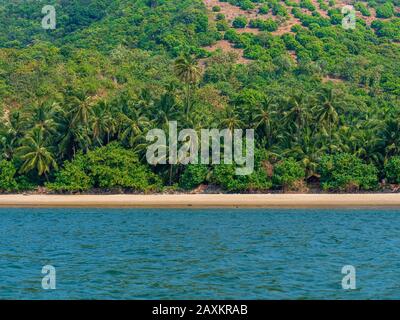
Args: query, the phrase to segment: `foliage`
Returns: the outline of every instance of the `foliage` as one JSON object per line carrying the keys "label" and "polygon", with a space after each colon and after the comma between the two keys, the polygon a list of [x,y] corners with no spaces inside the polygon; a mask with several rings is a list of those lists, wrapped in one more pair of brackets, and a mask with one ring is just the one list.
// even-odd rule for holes
{"label": "foliage", "polygon": [[[353,174],[337,159],[339,168],[333,177],[327,172],[323,177],[323,187],[331,190],[372,189],[376,186],[373,166],[381,173],[380,178],[395,179],[385,169],[391,158],[400,156],[399,96],[400,92],[400,22],[398,1],[356,1],[355,8],[370,19],[359,16],[355,30],[344,30],[341,25],[343,15],[337,2],[275,0],[261,1],[229,0],[230,4],[252,12],[272,13],[272,17],[259,15],[259,19],[238,18],[234,26],[242,28],[249,25],[260,30],[238,30],[230,25],[222,10],[216,14],[216,20],[210,19],[204,3],[199,0],[168,1],[164,0],[85,0],[53,0],[57,13],[57,29],[44,31],[40,25],[42,8],[46,1],[0,1],[0,107],[2,120],[0,124],[0,157],[16,168],[14,175],[18,190],[46,184],[56,191],[89,191],[94,188],[137,190],[143,191],[157,189],[162,185],[175,186],[185,179],[188,186],[191,170],[181,165],[160,164],[149,169],[145,157],[147,144],[146,135],[150,129],[167,129],[169,121],[177,121],[178,129],[229,128],[254,129],[256,148],[266,152],[273,158],[271,162],[295,162],[304,169],[307,179],[328,165],[325,155],[347,154],[348,162],[361,173]],[[271,186],[271,179],[258,160],[253,175],[245,177],[234,176],[231,166],[212,166],[212,182],[232,192],[268,190]],[[114,149],[120,161],[115,163],[107,155],[107,148]],[[288,32],[286,20],[293,15],[299,20]],[[327,16],[318,13],[328,5]],[[230,42],[217,43],[222,38]],[[374,18],[372,7],[379,16]],[[193,177],[202,172],[192,171]]]}
{"label": "foliage", "polygon": [[373,164],[366,164],[360,159],[353,155],[346,153],[339,153],[341,154],[325,156],[321,159],[320,170],[322,186],[326,190],[351,191],[360,190],[372,190],[376,188],[378,183],[377,170]]}
{"label": "foliage", "polygon": [[208,167],[204,165],[199,165],[201,164],[196,165],[192,164],[187,166],[183,174],[180,179],[180,186],[184,189],[189,190],[193,189],[206,181],[208,173]]}
{"label": "foliage", "polygon": [[286,190],[291,190],[294,185],[297,181],[305,179],[305,170],[296,160],[292,158],[288,158],[279,162],[274,166],[274,170],[273,181],[276,186],[282,187]]}
{"label": "foliage", "polygon": [[55,174],[55,183],[48,183],[46,186],[51,190],[57,191],[80,192],[87,191],[94,187],[94,179],[90,176],[89,172],[89,168],[87,168],[87,160],[82,154],[78,154],[73,161],[65,161],[62,169]]}
{"label": "foliage", "polygon": [[230,192],[257,191],[264,191],[269,190],[272,186],[271,177],[264,165],[267,157],[265,150],[257,149],[255,151],[254,169],[250,175],[237,175],[235,170],[239,167],[235,164],[228,164],[214,165],[211,178],[210,177],[211,182]]}
{"label": "foliage", "polygon": [[117,189],[119,188],[145,192],[153,190],[157,190],[160,186],[160,179],[146,167],[138,162],[136,154],[130,150],[126,150],[115,144],[110,144],[105,147],[98,148],[84,155],[82,154],[77,155],[71,162],[67,161],[63,169],[56,174],[55,182],[47,185],[51,190],[62,191],[86,191],[93,187],[104,189]]}
{"label": "foliage", "polygon": [[244,16],[239,16],[237,17],[233,20],[232,25],[235,28],[242,28],[246,27],[246,26],[248,22],[246,17]]}
{"label": "foliage", "polygon": [[236,175],[236,168],[237,168],[234,164],[230,165],[224,165],[216,165],[215,164],[211,181],[216,184],[220,186],[225,190],[232,192],[255,191],[264,191],[270,189],[272,185],[270,179],[267,175],[265,171],[261,168],[256,169],[252,174],[244,176],[245,175]]}
{"label": "foliage", "polygon": [[15,179],[16,169],[11,161],[1,160],[0,163],[0,190],[3,191],[15,191],[17,188],[17,183]]}
{"label": "foliage", "polygon": [[391,2],[387,2],[383,4],[378,6],[376,9],[376,16],[379,18],[391,18],[394,14],[394,7],[392,3]]}
{"label": "foliage", "polygon": [[395,156],[388,159],[387,164],[386,162],[384,169],[386,179],[387,177],[387,182],[396,184],[400,184],[400,158],[399,156]]}

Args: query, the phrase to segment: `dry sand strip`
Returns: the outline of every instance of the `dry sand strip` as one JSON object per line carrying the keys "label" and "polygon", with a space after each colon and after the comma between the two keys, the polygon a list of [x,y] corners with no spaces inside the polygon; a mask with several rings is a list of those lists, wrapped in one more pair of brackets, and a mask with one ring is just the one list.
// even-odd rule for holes
{"label": "dry sand strip", "polygon": [[304,208],[367,207],[400,207],[400,194],[384,194],[379,194],[193,194],[171,195],[0,195],[0,207],[98,207],[121,208],[125,207],[132,208],[186,208],[190,207],[195,208]]}

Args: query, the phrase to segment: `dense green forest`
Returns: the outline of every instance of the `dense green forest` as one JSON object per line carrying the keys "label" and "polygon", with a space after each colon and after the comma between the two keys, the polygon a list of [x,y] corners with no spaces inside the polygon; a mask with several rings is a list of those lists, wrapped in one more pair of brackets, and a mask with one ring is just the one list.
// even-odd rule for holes
{"label": "dense green forest", "polygon": [[[212,1],[192,0],[0,0],[0,191],[9,192],[43,189],[54,192],[74,192],[105,191],[144,192],[188,190],[204,185],[230,192],[264,192],[268,190],[307,191],[309,187],[330,191],[347,191],[395,189],[400,180],[400,1],[246,0]],[[169,121],[177,121],[179,128],[254,129],[256,138],[255,171],[249,176],[235,176],[235,165],[149,165],[146,160],[146,133],[153,128],[167,129]],[[44,30],[41,24],[44,5],[54,5],[58,24],[54,30]],[[351,3],[356,9],[356,29],[343,29],[341,7]],[[218,46],[229,43],[227,50]],[[232,19],[231,12],[240,12]]]}

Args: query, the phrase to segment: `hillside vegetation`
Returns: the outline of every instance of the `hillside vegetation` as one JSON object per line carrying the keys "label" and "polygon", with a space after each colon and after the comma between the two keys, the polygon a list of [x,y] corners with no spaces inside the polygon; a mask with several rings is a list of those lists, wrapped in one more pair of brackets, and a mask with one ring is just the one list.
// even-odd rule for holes
{"label": "hillside vegetation", "polygon": [[[212,185],[230,192],[265,191],[269,189],[307,191],[310,183],[325,190],[336,191],[376,190],[400,184],[400,1],[391,1],[231,0],[227,1],[207,0],[80,0],[12,1],[0,0],[0,104],[2,121],[0,125],[0,191],[10,192],[34,189],[39,186],[58,192],[85,192],[96,189],[143,192],[197,188],[201,184]],[[256,136],[256,161],[254,173],[248,176],[235,176],[234,165],[148,165],[145,156],[147,144],[146,133],[153,128],[168,129],[168,121],[178,121],[178,128],[231,128],[254,129]],[[53,4],[57,13],[57,26],[54,31],[41,28],[42,6]],[[341,7],[351,3],[356,9],[356,29],[343,29]]]}

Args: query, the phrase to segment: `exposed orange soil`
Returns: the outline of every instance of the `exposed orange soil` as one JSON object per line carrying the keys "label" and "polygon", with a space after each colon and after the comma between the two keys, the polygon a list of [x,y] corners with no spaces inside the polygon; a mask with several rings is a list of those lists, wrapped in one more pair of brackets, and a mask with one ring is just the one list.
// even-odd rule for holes
{"label": "exposed orange soil", "polygon": [[258,14],[258,8],[256,8],[252,10],[242,10],[242,9],[227,2],[221,2],[218,0],[204,0],[204,2],[207,8],[211,11],[214,6],[219,6],[221,9],[220,13],[224,14],[227,20],[232,20],[236,18],[238,16],[243,15],[247,17],[249,19],[253,19],[258,18],[266,15],[262,15]]}
{"label": "exposed orange soil", "polygon": [[322,78],[322,80],[323,83],[331,82],[336,83],[341,83],[345,80],[339,78],[335,78],[329,75],[328,75]]}
{"label": "exposed orange soil", "polygon": [[242,33],[246,33],[259,34],[260,32],[260,30],[255,28],[245,27],[246,28],[241,28],[235,29],[236,32],[242,34]]}
{"label": "exposed orange soil", "polygon": [[286,33],[292,33],[291,28],[295,25],[297,24],[301,25],[301,21],[293,16],[291,13],[289,16],[290,18],[281,25],[279,27],[277,31],[272,32],[272,34],[278,36],[282,35]]}
{"label": "exposed orange soil", "polygon": [[368,17],[364,16],[359,12],[357,12],[357,17],[364,19],[366,21],[367,25],[371,25],[372,22],[377,19],[376,16],[376,10],[374,8],[368,7],[369,12],[370,10],[371,15]]}
{"label": "exposed orange soil", "polygon": [[317,0],[310,0],[313,5],[315,6],[316,10],[321,16],[325,18],[329,17],[327,12],[321,9],[319,4]]}
{"label": "exposed orange soil", "polygon": [[[212,12],[212,8],[218,5],[221,9],[220,13],[224,14],[227,20],[230,22],[240,15],[246,16],[248,20],[260,18],[264,19],[269,18],[276,19],[276,17],[271,14],[271,10],[267,15],[262,15],[258,13],[260,4],[256,4],[256,8],[251,10],[245,10],[226,2],[221,2],[218,0],[203,0],[210,12],[210,16],[213,17]],[[299,24],[301,25],[301,21],[293,16],[291,12],[292,7],[286,5],[283,0],[279,2],[286,7],[289,14],[288,19],[282,23],[276,31],[272,32],[273,35],[280,36],[287,33],[291,33],[291,29],[294,25]],[[206,48],[207,50],[212,51],[219,49],[225,52],[234,52],[242,57],[243,51],[232,47],[228,41],[223,40],[210,47]],[[371,16],[365,18],[358,10],[356,13],[357,17],[366,21],[367,25],[370,25],[373,21],[377,19],[375,9],[368,7],[369,11],[371,12]],[[320,8],[320,5],[317,0],[310,0],[315,7],[317,12],[324,18],[329,18],[328,11]],[[340,9],[347,5],[353,5],[353,0],[336,0],[335,8],[339,8]],[[260,33],[260,30],[247,27],[245,28],[236,29],[236,33],[249,33],[256,34]],[[311,15],[312,14],[308,9],[300,8],[303,13]],[[248,59],[240,58],[242,64],[249,61]],[[328,79],[325,81],[337,81],[337,79]],[[301,0],[291,0],[299,4]],[[289,54],[295,58],[297,57],[294,53]],[[368,6],[365,0],[364,3]],[[379,19],[382,20],[389,20],[387,19]],[[327,0],[324,2],[328,4]]]}
{"label": "exposed orange soil", "polygon": [[219,49],[226,53],[233,53],[237,56],[238,60],[237,59],[238,63],[245,64],[249,63],[252,60],[247,59],[243,57],[243,49],[236,48],[232,47],[232,45],[229,41],[225,40],[220,40],[215,44],[211,46],[205,47],[205,49],[211,52],[213,52]]}

